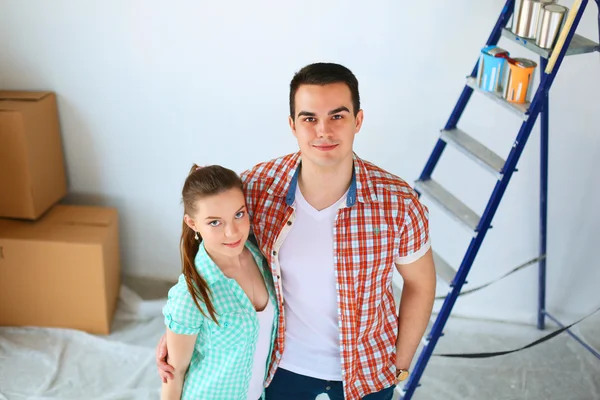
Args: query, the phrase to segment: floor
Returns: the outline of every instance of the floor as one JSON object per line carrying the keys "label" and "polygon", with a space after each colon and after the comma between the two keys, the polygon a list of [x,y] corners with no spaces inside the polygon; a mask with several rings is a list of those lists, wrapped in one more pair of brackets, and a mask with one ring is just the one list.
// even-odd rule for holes
{"label": "floor", "polygon": [[[97,336],[71,330],[57,329],[0,327],[0,400],[38,400],[61,399],[134,400],[159,399],[160,383],[154,363],[154,348],[164,329],[160,312],[169,284],[125,278],[111,336]],[[567,335],[563,334],[536,347],[506,356],[476,360],[433,357],[413,400],[466,399],[480,400],[539,399],[600,400],[600,362]],[[519,347],[544,335],[533,327],[486,321],[453,318],[447,325],[446,334],[434,352],[470,352],[503,350]],[[600,315],[596,315],[575,328],[596,348],[600,350]],[[319,400],[328,398],[322,395]]]}

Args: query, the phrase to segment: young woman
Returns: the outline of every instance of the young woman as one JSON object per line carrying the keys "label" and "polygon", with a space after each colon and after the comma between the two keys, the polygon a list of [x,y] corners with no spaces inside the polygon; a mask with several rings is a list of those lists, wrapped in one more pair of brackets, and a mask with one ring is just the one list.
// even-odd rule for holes
{"label": "young woman", "polygon": [[182,189],[184,215],[181,248],[183,271],[177,284],[171,288],[163,312],[167,329],[168,363],[174,367],[174,379],[163,383],[161,399],[244,400],[257,400],[263,396],[265,378],[277,329],[277,304],[271,274],[258,248],[248,241],[250,227],[241,180],[235,172],[220,166],[198,167],[194,164]]}

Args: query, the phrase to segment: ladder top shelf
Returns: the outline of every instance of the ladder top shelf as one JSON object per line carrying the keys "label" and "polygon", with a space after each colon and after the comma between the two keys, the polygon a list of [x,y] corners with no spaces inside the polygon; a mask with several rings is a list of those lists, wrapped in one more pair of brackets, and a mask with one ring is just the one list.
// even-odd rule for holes
{"label": "ladder top shelf", "polygon": [[[575,33],[565,55],[568,56],[592,53],[596,51],[600,51],[600,47],[598,43],[579,35]],[[548,59],[551,54],[551,50],[542,48],[535,44],[535,40],[523,38],[516,35],[508,28],[502,28],[502,36],[512,41],[517,43],[544,58]]]}

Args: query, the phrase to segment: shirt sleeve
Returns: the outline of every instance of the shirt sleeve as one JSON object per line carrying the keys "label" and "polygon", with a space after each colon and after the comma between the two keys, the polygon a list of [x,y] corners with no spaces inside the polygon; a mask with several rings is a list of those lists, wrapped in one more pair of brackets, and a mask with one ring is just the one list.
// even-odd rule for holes
{"label": "shirt sleeve", "polygon": [[164,321],[166,326],[173,332],[177,334],[193,335],[200,333],[204,319],[204,317],[194,302],[191,294],[188,289],[184,276],[181,275],[177,284],[169,290],[167,302],[163,309]]}
{"label": "shirt sleeve", "polygon": [[409,264],[416,261],[424,255],[431,247],[429,231],[429,213],[427,207],[420,202],[417,197],[410,196],[406,203],[405,211],[398,254],[395,260],[395,264]]}

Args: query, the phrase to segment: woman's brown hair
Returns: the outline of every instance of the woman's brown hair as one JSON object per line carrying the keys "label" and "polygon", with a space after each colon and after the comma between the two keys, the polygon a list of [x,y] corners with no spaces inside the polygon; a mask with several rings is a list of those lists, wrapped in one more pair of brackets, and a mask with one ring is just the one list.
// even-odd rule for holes
{"label": "woman's brown hair", "polygon": [[[182,193],[182,199],[184,207],[184,213],[191,216],[195,213],[196,202],[201,198],[218,194],[233,188],[238,188],[242,191],[242,182],[238,175],[232,170],[216,165],[201,167],[194,164],[183,186]],[[206,316],[199,302],[203,302],[211,318],[218,324],[215,308],[211,300],[212,295],[206,281],[197,271],[195,265],[195,259],[202,239],[199,235],[196,240],[196,232],[187,225],[184,220],[183,224],[180,245],[183,272],[188,289],[192,296],[194,302],[200,311]]]}

